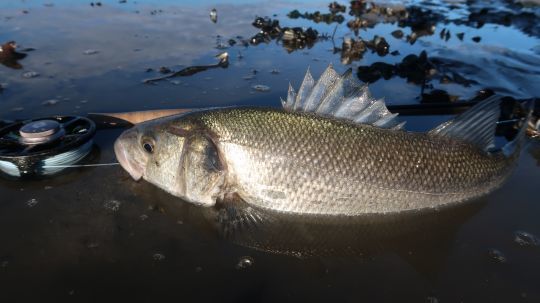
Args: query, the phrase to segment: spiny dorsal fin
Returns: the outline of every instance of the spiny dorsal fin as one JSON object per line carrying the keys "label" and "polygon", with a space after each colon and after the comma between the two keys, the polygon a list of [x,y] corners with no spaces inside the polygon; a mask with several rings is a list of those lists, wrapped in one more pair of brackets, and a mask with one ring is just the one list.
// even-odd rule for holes
{"label": "spiny dorsal fin", "polygon": [[431,130],[428,134],[432,135],[441,136],[462,140],[478,146],[484,150],[487,151],[494,146],[496,124],[500,115],[500,110],[501,96],[491,96],[477,104],[467,111],[452,120],[445,122]]}
{"label": "spiny dorsal fin", "polygon": [[333,117],[351,121],[357,123],[368,124],[383,128],[394,129],[401,129],[405,124],[397,119],[397,114],[392,114],[386,107],[384,100],[378,100],[371,97],[367,86],[360,83],[354,77],[351,69],[347,70],[343,75],[339,75],[330,64],[317,81],[314,80],[308,68],[308,70],[301,86],[297,94],[290,85],[287,100],[282,100],[282,105],[286,110],[302,112],[312,112],[322,116]]}

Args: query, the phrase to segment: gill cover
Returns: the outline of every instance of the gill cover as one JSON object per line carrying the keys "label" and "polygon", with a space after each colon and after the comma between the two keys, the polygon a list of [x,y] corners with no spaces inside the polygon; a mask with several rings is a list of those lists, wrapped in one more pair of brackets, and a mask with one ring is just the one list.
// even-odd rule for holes
{"label": "gill cover", "polygon": [[213,206],[216,202],[216,200],[224,183],[225,175],[225,170],[219,154],[218,148],[211,139],[204,135],[198,134],[186,138],[183,150],[182,158],[180,162],[180,168],[181,190],[184,194],[183,198],[193,203],[208,206]]}

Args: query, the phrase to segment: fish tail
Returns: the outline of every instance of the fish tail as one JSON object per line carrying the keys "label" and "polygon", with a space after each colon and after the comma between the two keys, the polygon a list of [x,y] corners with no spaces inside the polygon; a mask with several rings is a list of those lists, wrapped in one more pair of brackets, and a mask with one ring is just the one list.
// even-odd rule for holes
{"label": "fish tail", "polygon": [[528,100],[522,103],[522,107],[527,112],[526,116],[522,119],[520,127],[518,133],[514,139],[502,147],[502,151],[505,156],[510,158],[511,157],[516,157],[519,153],[526,141],[527,136],[526,134],[529,123],[531,121],[534,104],[534,100]]}

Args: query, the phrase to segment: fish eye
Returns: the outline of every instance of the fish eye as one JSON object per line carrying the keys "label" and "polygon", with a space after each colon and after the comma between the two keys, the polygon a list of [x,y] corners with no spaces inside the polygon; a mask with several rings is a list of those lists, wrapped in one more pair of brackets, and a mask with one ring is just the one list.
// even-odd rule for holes
{"label": "fish eye", "polygon": [[154,144],[153,140],[146,138],[142,140],[142,146],[145,151],[150,154],[152,154],[154,151]]}

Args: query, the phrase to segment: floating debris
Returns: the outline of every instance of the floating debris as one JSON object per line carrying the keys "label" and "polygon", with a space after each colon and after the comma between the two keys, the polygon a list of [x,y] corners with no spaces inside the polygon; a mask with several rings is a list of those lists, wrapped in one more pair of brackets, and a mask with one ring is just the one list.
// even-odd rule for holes
{"label": "floating debris", "polygon": [[534,235],[530,233],[523,231],[518,231],[514,233],[514,240],[518,245],[526,247],[535,247],[540,245],[540,240]]}
{"label": "floating debris", "polygon": [[262,92],[268,92],[270,91],[270,87],[265,85],[257,84],[259,85],[253,85],[252,88],[257,91]]}
{"label": "floating debris", "polygon": [[210,15],[210,18],[213,23],[217,23],[217,11],[214,7],[210,12],[209,17]]}
{"label": "floating debris", "polygon": [[153,260],[159,262],[165,260],[165,255],[164,255],[160,253],[154,253],[152,256]]}
{"label": "floating debris", "polygon": [[277,69],[272,69],[270,72],[270,73],[275,75],[280,74],[280,71]]}
{"label": "floating debris", "polygon": [[99,51],[94,49],[88,49],[84,51],[83,54],[86,55],[93,55],[99,53]]}
{"label": "floating debris", "polygon": [[250,267],[253,266],[254,262],[253,258],[252,258],[249,256],[245,256],[240,258],[236,266],[236,269],[245,269]]}
{"label": "floating debris", "polygon": [[38,200],[35,198],[33,198],[31,199],[26,202],[26,206],[30,208],[31,208],[37,205],[38,204]]}
{"label": "floating debris", "polygon": [[336,22],[341,24],[345,19],[343,15],[335,13],[330,13],[324,14],[317,11],[313,13],[310,13],[306,12],[302,15],[298,10],[294,10],[287,14],[288,17],[292,19],[296,19],[301,18],[313,21],[313,22],[318,23],[323,22],[329,24]]}
{"label": "floating debris", "polygon": [[490,249],[488,252],[489,257],[493,260],[499,263],[505,263],[507,260],[504,254],[500,251],[496,249]]}
{"label": "floating debris", "polygon": [[215,57],[219,59],[219,62],[216,64],[201,66],[194,66],[188,67],[176,72],[174,72],[169,69],[165,67],[160,68],[160,72],[166,74],[165,76],[143,80],[143,83],[151,84],[160,81],[175,77],[184,76],[190,76],[197,73],[204,71],[208,69],[215,68],[219,67],[224,68],[228,67],[229,63],[229,56],[227,52],[222,52]]}
{"label": "floating debris", "polygon": [[15,41],[9,41],[0,46],[0,64],[13,69],[22,69],[22,65],[17,61],[24,59],[27,55],[16,51],[17,47],[18,47]]}
{"label": "floating debris", "polygon": [[117,200],[109,200],[104,203],[104,208],[110,211],[115,212],[119,210],[121,205],[121,202]]}
{"label": "floating debris", "polygon": [[24,73],[23,72],[22,77],[25,78],[29,79],[31,78],[35,78],[39,76],[40,74],[37,72],[33,71],[29,71]]}
{"label": "floating debris", "polygon": [[480,36],[476,36],[472,38],[471,39],[471,40],[477,43],[479,43],[481,41],[481,37]]}
{"label": "floating debris", "polygon": [[168,74],[172,72],[171,69],[170,69],[167,67],[163,66],[158,69],[159,73],[166,74]]}
{"label": "floating debris", "polygon": [[335,2],[330,3],[329,5],[329,9],[331,13],[335,14],[341,12],[341,13],[345,13],[347,7],[344,5],[342,5],[334,1]]}

